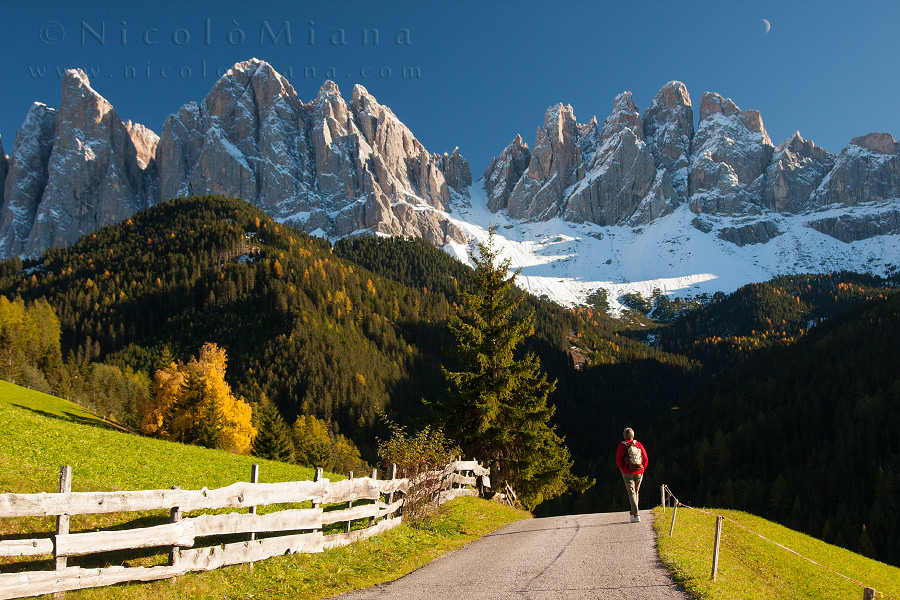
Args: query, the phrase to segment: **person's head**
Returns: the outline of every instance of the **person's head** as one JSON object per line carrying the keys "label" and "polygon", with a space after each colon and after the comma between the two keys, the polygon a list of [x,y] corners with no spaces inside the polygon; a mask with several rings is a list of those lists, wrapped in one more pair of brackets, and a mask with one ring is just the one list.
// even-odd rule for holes
{"label": "person's head", "polygon": [[625,428],[623,434],[624,438],[626,441],[630,441],[634,439],[634,433],[633,429],[629,428]]}

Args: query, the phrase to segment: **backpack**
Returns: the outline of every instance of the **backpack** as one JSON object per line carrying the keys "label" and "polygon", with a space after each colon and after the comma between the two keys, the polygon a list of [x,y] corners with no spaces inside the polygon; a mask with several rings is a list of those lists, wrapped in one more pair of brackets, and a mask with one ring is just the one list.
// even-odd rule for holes
{"label": "backpack", "polygon": [[634,442],[629,443],[627,442],[621,442],[627,446],[624,455],[625,463],[631,467],[637,469],[643,468],[643,458],[641,450]]}

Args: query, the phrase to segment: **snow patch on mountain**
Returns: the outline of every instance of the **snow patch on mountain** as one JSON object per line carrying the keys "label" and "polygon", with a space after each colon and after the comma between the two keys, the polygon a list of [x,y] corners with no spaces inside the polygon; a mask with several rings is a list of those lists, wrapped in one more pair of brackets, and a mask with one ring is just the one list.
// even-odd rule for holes
{"label": "snow patch on mountain", "polygon": [[[556,218],[541,222],[524,223],[507,217],[504,211],[494,213],[488,210],[486,192],[477,184],[469,188],[470,202],[457,208],[449,218],[473,240],[471,244],[449,243],[443,249],[470,265],[469,255],[475,243],[487,240],[489,228],[496,227],[495,238],[501,257],[511,259],[511,271],[519,269],[517,284],[530,292],[568,306],[584,304],[590,294],[601,288],[607,290],[613,311],[624,309],[619,300],[625,293],[636,292],[648,298],[655,288],[668,296],[695,297],[720,291],[728,293],[750,282],[763,281],[782,274],[828,272],[846,269],[885,275],[895,272],[900,268],[900,239],[896,236],[877,236],[847,244],[813,229],[807,225],[812,215],[784,215],[766,212],[756,217],[716,217],[712,233],[704,233],[692,224],[695,214],[685,205],[643,227],[611,226],[602,227],[591,223],[575,223]],[[743,226],[753,219],[773,221],[782,233],[766,243],[739,247],[714,235],[720,229]],[[885,206],[855,207],[855,214],[882,213]]]}

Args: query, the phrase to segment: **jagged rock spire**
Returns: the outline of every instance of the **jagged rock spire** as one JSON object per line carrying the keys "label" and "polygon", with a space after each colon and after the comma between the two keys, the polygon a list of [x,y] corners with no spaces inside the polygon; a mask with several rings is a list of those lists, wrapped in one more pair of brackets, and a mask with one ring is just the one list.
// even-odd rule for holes
{"label": "jagged rock spire", "polygon": [[658,167],[669,171],[674,190],[682,202],[686,200],[688,195],[688,180],[690,168],[691,143],[694,135],[693,112],[690,95],[685,85],[678,81],[672,81],[665,84],[655,96],[649,108],[645,110],[643,117],[643,130],[644,136]]}
{"label": "jagged rock spire", "polygon": [[520,135],[516,136],[499,155],[492,160],[482,176],[488,198],[488,208],[495,212],[507,207],[509,196],[517,183],[527,169],[531,158],[530,150]]}
{"label": "jagged rock spire", "polygon": [[741,110],[733,101],[715,93],[706,92],[701,96],[700,123],[692,143],[691,170],[689,184],[691,209],[695,212],[734,214],[747,211],[752,205],[761,206],[763,175],[770,161],[774,149],[764,126],[759,112],[754,110]]}

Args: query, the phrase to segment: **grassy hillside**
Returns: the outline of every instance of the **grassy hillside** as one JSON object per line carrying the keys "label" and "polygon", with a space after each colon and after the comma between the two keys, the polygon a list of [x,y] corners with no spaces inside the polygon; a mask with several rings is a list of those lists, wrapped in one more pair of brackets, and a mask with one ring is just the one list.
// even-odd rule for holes
{"label": "grassy hillside", "polygon": [[672,514],[670,507],[664,516],[659,506],[654,511],[656,519],[657,545],[662,561],[680,584],[698,600],[780,600],[785,598],[819,600],[841,600],[863,597],[861,587],[829,571],[825,567],[893,597],[900,597],[900,568],[887,565],[826,543],[747,513],[727,510],[716,512],[823,565],[818,566],[766,541],[729,521],[724,521],[717,580],[711,581],[711,572],[715,524],[715,517],[682,507],[678,512],[673,537],[668,536]]}
{"label": "grassy hillside", "polygon": [[[310,479],[312,469],[146,438],[122,432],[83,409],[67,401],[0,381],[0,493],[55,491],[58,485],[58,465],[69,464],[73,466],[73,490],[155,489],[178,484],[185,488],[218,487],[249,477],[251,463],[259,462],[262,482]],[[187,575],[174,580],[143,584],[131,584],[67,593],[67,598],[164,599],[222,597],[316,599],[398,578],[439,556],[511,521],[527,518],[529,514],[475,498],[465,498],[447,504],[442,511],[418,530],[404,525],[376,538],[318,555],[297,554],[259,562],[251,573],[246,565]],[[52,530],[52,519],[0,519],[0,536]],[[72,517],[72,532],[113,525],[123,520],[121,515]],[[157,564],[161,557],[145,553],[127,558],[130,565]],[[121,565],[121,554],[90,563],[91,558],[70,559],[70,564],[102,566],[104,560]],[[148,524],[168,518],[164,515],[130,513],[127,517]],[[49,560],[26,563],[25,568],[47,569]],[[22,568],[0,565],[0,571]]]}
{"label": "grassy hillside", "polygon": [[67,401],[0,381],[0,491],[27,493],[58,490],[59,465],[70,464],[73,470],[73,491],[102,491],[122,489],[160,489],[178,485],[186,489],[215,488],[249,478],[251,466],[254,462],[260,463],[260,479],[265,482],[312,479],[313,469],[188,445],[162,441],[121,432],[80,407]]}
{"label": "grassy hillside", "polygon": [[[0,381],[0,493],[54,492],[58,490],[60,465],[72,466],[72,491],[104,491],[171,488],[174,484],[186,489],[214,488],[249,479],[252,463],[260,463],[260,482],[270,482],[312,479],[314,472],[309,468],[143,437],[123,432],[76,405],[55,397]],[[140,521],[147,525],[167,522],[168,510],[136,513],[74,516],[70,524],[73,532]],[[0,535],[11,535],[37,531],[52,531],[54,518],[0,519]],[[144,555],[145,564],[156,564],[160,558]],[[328,475],[333,479],[341,479],[342,475]]]}

